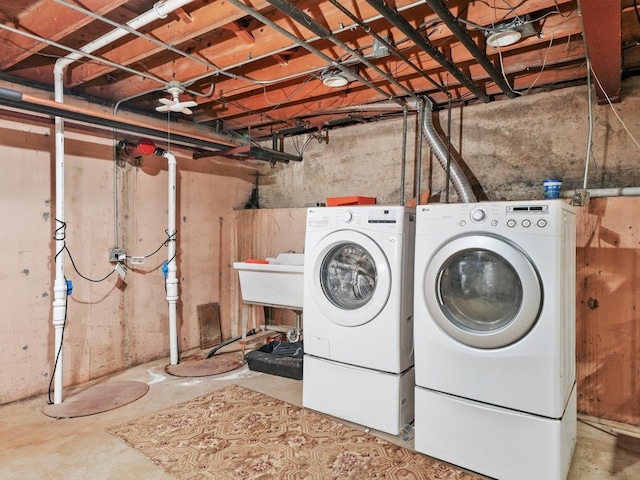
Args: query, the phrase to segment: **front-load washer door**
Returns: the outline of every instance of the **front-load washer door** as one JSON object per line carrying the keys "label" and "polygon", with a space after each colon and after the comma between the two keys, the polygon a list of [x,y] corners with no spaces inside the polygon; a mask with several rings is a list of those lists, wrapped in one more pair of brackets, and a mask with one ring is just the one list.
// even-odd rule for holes
{"label": "front-load washer door", "polygon": [[424,293],[427,306],[435,321],[449,336],[468,346],[485,349],[498,348],[514,343],[528,333],[536,323],[542,307],[543,289],[537,270],[528,257],[518,248],[504,239],[485,235],[470,235],[456,238],[443,246],[434,256],[428,264],[425,276]]}
{"label": "front-load washer door", "polygon": [[372,320],[382,311],[388,300],[391,288],[391,275],[388,260],[379,245],[368,236],[356,231],[348,230],[340,230],[332,233],[323,238],[316,246],[311,257],[315,260],[312,269],[312,300],[325,319],[341,326],[352,327],[362,325]]}

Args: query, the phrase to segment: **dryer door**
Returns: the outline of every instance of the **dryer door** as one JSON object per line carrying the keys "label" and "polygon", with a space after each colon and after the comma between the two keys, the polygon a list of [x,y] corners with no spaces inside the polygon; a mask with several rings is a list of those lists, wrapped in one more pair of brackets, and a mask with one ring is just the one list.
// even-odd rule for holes
{"label": "dryer door", "polygon": [[311,257],[315,259],[312,268],[312,301],[328,321],[344,326],[358,326],[368,322],[377,316],[384,307],[389,297],[391,286],[391,275],[388,261],[384,253],[375,241],[363,234],[355,231],[343,230],[332,233],[321,240],[316,246]]}
{"label": "dryer door", "polygon": [[543,294],[542,284],[537,271],[527,256],[519,249],[504,239],[482,235],[472,235],[457,238],[443,246],[432,258],[426,270],[424,292],[427,306],[436,322],[445,332],[458,341],[469,346],[486,349],[502,347],[515,342],[529,332],[536,322],[542,308]]}

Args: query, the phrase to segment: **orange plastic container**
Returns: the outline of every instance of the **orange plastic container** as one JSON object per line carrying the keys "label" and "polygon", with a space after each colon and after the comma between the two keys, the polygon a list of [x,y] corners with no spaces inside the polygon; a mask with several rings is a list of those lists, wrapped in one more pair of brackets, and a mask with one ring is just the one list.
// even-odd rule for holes
{"label": "orange plastic container", "polygon": [[327,205],[330,206],[358,205],[371,205],[376,203],[376,197],[350,196],[346,197],[338,197],[326,198]]}

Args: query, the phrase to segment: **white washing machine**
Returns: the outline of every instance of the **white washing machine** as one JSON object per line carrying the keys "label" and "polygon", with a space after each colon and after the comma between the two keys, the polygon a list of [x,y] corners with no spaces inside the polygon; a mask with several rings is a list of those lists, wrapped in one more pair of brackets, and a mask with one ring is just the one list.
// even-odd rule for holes
{"label": "white washing machine", "polygon": [[413,368],[413,257],[415,222],[415,210],[399,206],[377,206],[322,207],[308,209],[305,241],[303,310],[304,314],[304,351],[303,406],[389,433],[397,434],[403,425],[413,420],[414,373]]}
{"label": "white washing machine", "polygon": [[575,341],[575,210],[560,200],[491,203],[427,205],[418,207],[416,223],[414,321],[416,391],[415,396],[415,449],[421,452],[480,473],[501,479],[564,479],[568,472],[576,437]]}

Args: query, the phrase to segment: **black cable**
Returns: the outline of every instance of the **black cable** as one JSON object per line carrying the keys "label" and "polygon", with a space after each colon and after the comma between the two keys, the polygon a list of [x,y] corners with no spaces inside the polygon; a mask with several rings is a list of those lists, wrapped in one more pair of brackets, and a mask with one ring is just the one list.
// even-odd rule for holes
{"label": "black cable", "polygon": [[145,259],[150,257],[158,253],[163,246],[168,246],[169,241],[176,241],[176,239],[177,231],[170,235],[167,229],[165,229],[165,234],[166,234],[168,238],[161,243],[160,245],[155,251],[148,255],[143,256]]}
{"label": "black cable", "polygon": [[[242,336],[238,336],[229,339],[221,343],[215,347],[209,352],[205,358],[208,359],[214,356],[217,351],[223,347],[230,344],[243,338]],[[250,336],[256,334],[261,330],[255,328],[246,332],[246,336]]]}
{"label": "black cable", "polygon": [[[55,217],[55,221],[61,224],[54,232],[53,240],[58,241],[66,241],[66,223],[56,218]],[[54,261],[58,256],[65,249],[65,245],[54,255]]]}
{"label": "black cable", "polygon": [[640,23],[640,12],[638,10],[637,0],[633,0],[634,10],[639,23]]}
{"label": "black cable", "polygon": [[609,435],[613,437],[617,437],[618,436],[614,433],[610,431],[608,431],[588,421],[578,418],[577,421],[593,428],[604,433]]}
{"label": "black cable", "polygon": [[84,279],[91,282],[98,283],[104,281],[112,275],[115,271],[116,270],[113,270],[101,279],[92,279],[81,274],[76,267],[75,263],[70,252],[66,246],[67,245],[65,245],[62,250],[66,250],[67,253],[72,264],[74,269],[79,276]]}
{"label": "black cable", "polygon": [[90,282],[99,283],[105,280],[113,274],[116,270],[113,270],[103,278],[97,280],[87,277],[80,273],[76,266],[76,265],[70,252],[66,245],[66,222],[60,220],[56,218],[56,222],[62,224],[55,230],[53,238],[56,241],[61,241],[65,242],[60,250],[54,255],[54,260],[65,250],[69,256],[69,258],[76,273],[82,278]]}
{"label": "black cable", "polygon": [[56,353],[54,364],[48,389],[48,404],[52,404],[54,403],[51,397],[51,393],[57,367],[59,362],[59,358],[62,350],[64,339],[64,335],[66,327],[67,315],[67,307],[69,303],[65,302],[65,307],[64,322],[62,327],[62,331],[60,345],[58,350]]}

